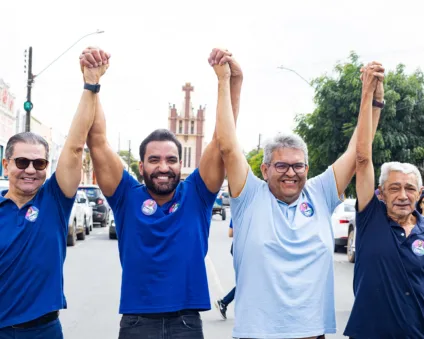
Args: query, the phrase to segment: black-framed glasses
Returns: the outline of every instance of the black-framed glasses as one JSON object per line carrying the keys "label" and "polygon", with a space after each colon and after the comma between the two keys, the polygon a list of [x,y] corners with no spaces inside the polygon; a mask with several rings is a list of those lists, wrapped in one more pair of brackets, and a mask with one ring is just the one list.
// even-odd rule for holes
{"label": "black-framed glasses", "polygon": [[30,163],[32,163],[35,170],[44,170],[47,166],[49,162],[45,159],[30,159],[23,157],[18,157],[16,158],[11,158],[8,160],[13,160],[15,163],[17,168],[21,170],[23,170],[29,167]]}
{"label": "black-framed glasses", "polygon": [[275,168],[278,173],[284,173],[288,172],[291,167],[295,173],[298,174],[302,174],[305,172],[308,165],[304,163],[300,163],[290,164],[283,162],[277,162],[273,163],[268,163],[269,167],[270,166],[276,167]]}

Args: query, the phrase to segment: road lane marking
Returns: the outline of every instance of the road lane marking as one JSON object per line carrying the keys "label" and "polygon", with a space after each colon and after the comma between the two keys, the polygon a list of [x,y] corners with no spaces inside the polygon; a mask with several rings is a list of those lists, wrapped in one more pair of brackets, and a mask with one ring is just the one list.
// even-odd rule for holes
{"label": "road lane marking", "polygon": [[205,259],[207,268],[209,268],[208,272],[209,270],[212,279],[210,280],[213,280],[213,286],[215,285],[218,289],[221,295],[225,295],[225,293],[219,278],[219,276],[214,265],[212,260],[209,255],[206,255]]}

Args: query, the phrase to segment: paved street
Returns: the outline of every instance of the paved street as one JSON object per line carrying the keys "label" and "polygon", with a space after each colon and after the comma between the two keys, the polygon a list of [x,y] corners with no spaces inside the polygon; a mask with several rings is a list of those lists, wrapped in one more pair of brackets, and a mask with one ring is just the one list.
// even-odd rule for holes
{"label": "paved street", "polygon": [[[95,228],[85,241],[78,241],[76,247],[69,247],[65,267],[65,292],[67,297],[69,309],[62,311],[61,316],[65,339],[117,339],[120,316],[118,314],[121,270],[118,255],[117,241],[108,239],[108,228]],[[211,228],[209,254],[206,261],[207,265],[211,296],[213,300],[226,294],[234,285],[234,276],[230,251],[231,241],[227,234],[229,220],[221,221],[219,216],[214,216]],[[326,336],[331,339],[345,338],[342,333],[346,323],[353,300],[352,283],[353,265],[347,262],[346,255],[337,253],[335,257],[336,283],[336,303],[339,334]],[[218,339],[231,338],[234,317],[233,305],[229,305],[228,320],[222,321],[218,312],[214,308],[210,311],[202,314],[206,339]]]}

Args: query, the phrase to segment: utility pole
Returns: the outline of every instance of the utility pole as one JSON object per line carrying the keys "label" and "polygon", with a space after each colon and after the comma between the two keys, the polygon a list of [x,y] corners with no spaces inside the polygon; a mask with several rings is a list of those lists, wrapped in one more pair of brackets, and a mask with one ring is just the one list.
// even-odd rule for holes
{"label": "utility pole", "polygon": [[130,166],[131,150],[131,140],[129,140],[129,145],[128,160],[128,172],[130,172]]}
{"label": "utility pole", "polygon": [[24,110],[26,111],[26,115],[25,132],[30,132],[31,115],[31,111],[33,107],[33,105],[31,101],[31,95],[32,85],[34,81],[34,77],[32,71],[32,47],[29,47],[28,54],[28,67],[27,71],[28,75],[27,82],[27,99],[25,103],[24,104]]}
{"label": "utility pole", "polygon": [[258,143],[257,152],[259,152],[261,147],[261,134],[259,134],[259,139]]}

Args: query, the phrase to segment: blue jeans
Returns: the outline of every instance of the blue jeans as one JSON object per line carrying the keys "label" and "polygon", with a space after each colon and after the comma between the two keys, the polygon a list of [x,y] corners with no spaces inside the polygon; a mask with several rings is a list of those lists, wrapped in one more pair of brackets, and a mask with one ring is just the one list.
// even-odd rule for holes
{"label": "blue jeans", "polygon": [[120,324],[119,339],[204,339],[202,327],[202,321],[198,313],[193,312],[188,314],[170,317],[158,317],[152,318],[139,315],[123,315]]}
{"label": "blue jeans", "polygon": [[226,305],[227,306],[234,300],[236,288],[235,286],[222,300],[222,303]]}
{"label": "blue jeans", "polygon": [[6,327],[0,329],[0,339],[63,339],[62,327],[59,319],[57,319],[45,324],[25,329],[21,328]]}

